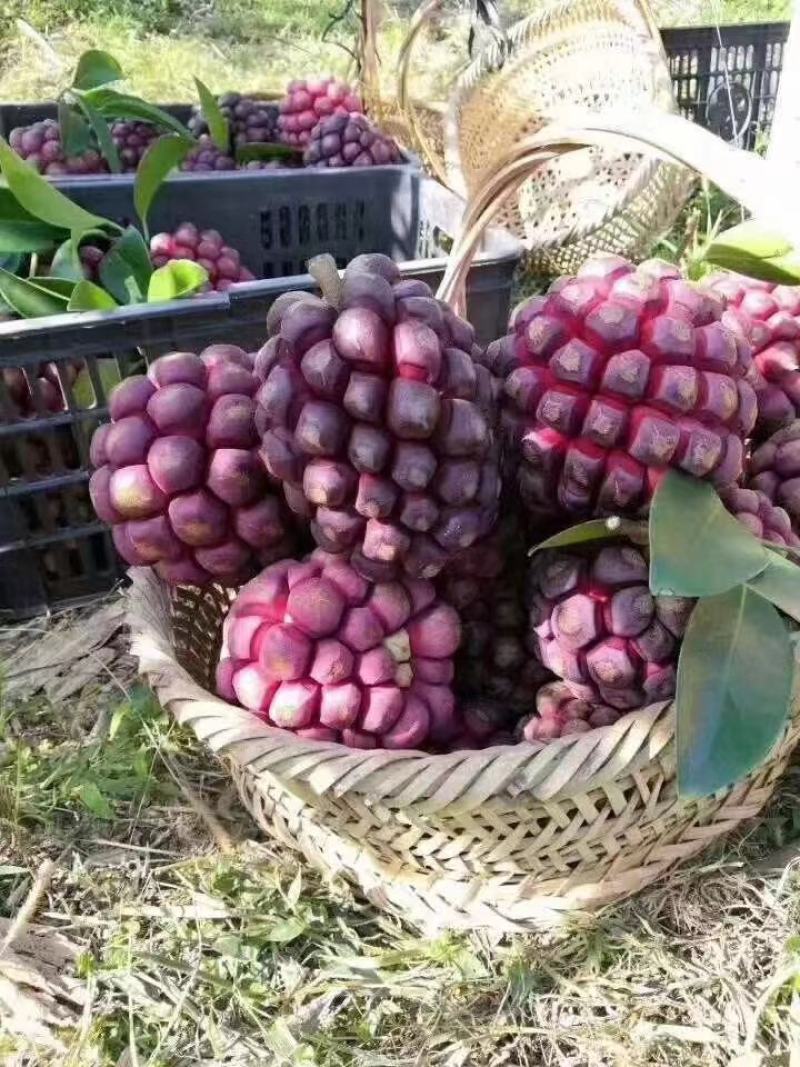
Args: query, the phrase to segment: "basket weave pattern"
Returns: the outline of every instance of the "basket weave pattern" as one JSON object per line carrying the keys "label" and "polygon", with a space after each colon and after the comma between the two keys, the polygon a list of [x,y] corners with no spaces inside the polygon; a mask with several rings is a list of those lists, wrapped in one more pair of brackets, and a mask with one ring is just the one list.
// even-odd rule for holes
{"label": "basket weave pattern", "polygon": [[[498,43],[488,47],[460,78],[450,104],[446,133],[446,162],[449,185],[468,199],[480,188],[512,144],[579,109],[600,113],[613,108],[674,110],[669,70],[645,9],[627,0],[557,0],[509,30],[510,54],[503,59]],[[618,154],[596,147],[554,160],[532,175],[499,217],[529,248],[531,268],[548,273],[571,273],[594,251],[609,251],[636,258],[648,253],[655,237],[671,225],[691,189],[691,179],[684,169],[636,154]]]}
{"label": "basket weave pattern", "polygon": [[780,744],[758,771],[732,789],[688,803],[677,798],[674,747],[675,716],[671,704],[660,704],[631,713],[612,726],[546,744],[529,744],[436,756],[410,752],[362,751],[299,739],[210,694],[221,638],[221,626],[233,594],[220,587],[167,591],[147,569],[134,569],[128,607],[133,649],[164,707],[229,763],[243,800],[260,827],[326,869],[341,872],[361,887],[371,900],[423,928],[484,926],[509,931],[552,925],[567,911],[587,910],[633,893],[763,808],[800,735],[800,704],[795,693],[794,716]]}

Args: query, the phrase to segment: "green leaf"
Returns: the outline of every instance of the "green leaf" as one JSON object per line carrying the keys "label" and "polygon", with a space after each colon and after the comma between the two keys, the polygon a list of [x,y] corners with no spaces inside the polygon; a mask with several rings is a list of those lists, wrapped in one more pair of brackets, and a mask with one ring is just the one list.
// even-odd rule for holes
{"label": "green leaf", "polygon": [[59,100],[57,109],[61,140],[64,152],[66,156],[81,155],[90,145],[90,129],[85,120],[77,113],[66,99]]}
{"label": "green leaf", "polygon": [[121,79],[123,75],[122,68],[116,59],[108,53],[98,50],[88,50],[80,56],[73,79],[73,87],[82,90],[90,90]]}
{"label": "green leaf", "polygon": [[[96,406],[97,400],[89,371],[85,367],[80,373],[72,388],[73,399],[77,407],[85,410]],[[105,396],[108,396],[111,391],[122,379],[116,359],[110,358],[96,360],[97,373],[100,379]]]}
{"label": "green leaf", "polygon": [[550,537],[531,549],[530,555],[542,550],[601,540],[620,535],[616,530],[619,520],[607,519],[595,519],[573,526]]}
{"label": "green leaf", "polygon": [[14,152],[4,139],[0,136],[0,167],[9,188],[25,210],[38,219],[58,228],[73,232],[80,232],[110,225],[109,221],[88,212],[70,200]]}
{"label": "green leaf", "polygon": [[245,163],[251,161],[274,160],[301,161],[303,151],[292,146],[275,143],[247,143],[236,147],[235,158],[238,163]]}
{"label": "green leaf", "polygon": [[17,219],[10,219],[0,216],[0,253],[11,252],[45,252],[50,250],[58,241],[62,231],[37,220]]}
{"label": "green leaf", "polygon": [[83,94],[83,99],[88,101],[90,105],[94,107],[107,119],[126,119],[144,121],[172,130],[184,136],[189,136],[188,130],[176,119],[161,109],[134,96],[122,93],[104,86],[89,91]]}
{"label": "green leaf", "polygon": [[0,296],[21,318],[34,318],[65,313],[68,298],[55,294],[47,288],[28,279],[22,279],[0,267]]}
{"label": "green leaf", "polygon": [[757,220],[748,220],[718,235],[705,250],[705,258],[718,266],[759,279],[789,284],[797,284],[800,280],[800,254],[782,234],[766,229]]}
{"label": "green leaf", "polygon": [[105,118],[87,99],[84,95],[75,94],[77,103],[85,115],[95,135],[101,154],[107,161],[113,173],[121,173],[122,169],[117,148],[111,134],[110,128]]}
{"label": "green leaf", "polygon": [[153,270],[148,248],[142,236],[136,228],[131,226],[114,242],[100,265],[100,278],[107,291],[114,296],[120,304],[144,303]]}
{"label": "green leaf", "polygon": [[25,256],[21,253],[11,253],[0,251],[0,267],[13,274],[18,275],[22,272],[20,269],[23,263]]}
{"label": "green leaf", "polygon": [[196,262],[189,260],[173,260],[153,272],[149,285],[147,299],[149,303],[179,299],[190,296],[199,291],[208,280],[207,272]]}
{"label": "green leaf", "polygon": [[307,928],[307,922],[296,916],[288,916],[282,919],[279,919],[269,928],[264,933],[265,940],[272,942],[284,944],[292,941],[303,934]]}
{"label": "green leaf", "polygon": [[97,816],[104,819],[111,819],[113,816],[113,810],[107,800],[100,791],[97,785],[93,782],[88,781],[82,783],[79,791],[80,799],[87,809]]}
{"label": "green leaf", "polygon": [[769,561],[768,551],[747,529],[727,512],[710,484],[670,470],[660,484],[651,503],[649,526],[650,538],[650,587],[654,594],[696,597],[717,595],[745,582],[763,570]]}
{"label": "green leaf", "polygon": [[74,290],[75,286],[74,280],[61,277],[45,276],[35,276],[29,280],[45,291],[68,302]]}
{"label": "green leaf", "polygon": [[64,278],[77,282],[83,279],[84,275],[81,263],[77,253],[77,245],[73,239],[69,238],[58,246],[53,256],[50,266],[50,276]]}
{"label": "green leaf", "polygon": [[158,138],[148,147],[137,169],[134,187],[134,202],[137,213],[146,230],[147,218],[155,196],[168,175],[188,154],[194,145],[194,141],[183,135],[169,134]]}
{"label": "green leaf", "polygon": [[800,622],[800,566],[790,558],[785,558],[776,551],[769,551],[769,561],[765,569],[746,583],[750,589],[776,606],[783,613]]}
{"label": "green leaf", "polygon": [[721,595],[700,600],[691,616],[680,654],[677,689],[677,746],[679,794],[684,797],[706,796],[743,778],[765,758],[780,737],[789,713],[794,669],[794,659],[787,626],[774,606],[742,585]]}
{"label": "green leaf", "polygon": [[217,147],[226,153],[230,146],[230,132],[227,120],[221,111],[216,98],[199,78],[194,78],[200,100],[202,113],[208,126],[211,137]]}
{"label": "green leaf", "polygon": [[76,284],[68,304],[67,311],[104,311],[117,309],[119,305],[113,297],[99,286],[85,279]]}

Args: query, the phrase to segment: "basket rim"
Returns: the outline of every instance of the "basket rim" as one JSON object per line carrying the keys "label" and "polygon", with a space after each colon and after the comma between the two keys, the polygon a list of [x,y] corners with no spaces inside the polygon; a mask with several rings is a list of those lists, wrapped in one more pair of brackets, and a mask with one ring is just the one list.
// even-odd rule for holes
{"label": "basket rim", "polygon": [[462,811],[478,807],[492,797],[504,796],[510,804],[523,793],[544,802],[581,794],[641,773],[656,763],[665,777],[674,778],[675,709],[673,701],[663,701],[630,712],[611,725],[556,740],[434,754],[413,750],[355,750],[336,743],[306,740],[264,722],[249,710],[231,704],[202,687],[177,660],[172,633],[172,609],[175,598],[188,593],[229,604],[231,591],[215,585],[205,591],[191,587],[169,588],[147,567],[129,569],[131,584],[126,594],[126,619],[140,672],[146,677],[164,706],[182,723],[186,724],[217,753],[256,773],[265,772],[314,796],[354,794],[369,802],[398,807],[418,803],[428,813],[456,805]]}

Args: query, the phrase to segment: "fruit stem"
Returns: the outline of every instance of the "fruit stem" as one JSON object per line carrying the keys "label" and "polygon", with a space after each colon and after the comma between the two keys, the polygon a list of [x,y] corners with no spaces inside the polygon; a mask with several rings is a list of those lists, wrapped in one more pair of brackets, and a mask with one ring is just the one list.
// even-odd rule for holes
{"label": "fruit stem", "polygon": [[309,272],[316,281],[321,289],[324,300],[332,307],[338,309],[341,301],[342,283],[335,260],[330,254],[321,254],[310,259],[307,264]]}

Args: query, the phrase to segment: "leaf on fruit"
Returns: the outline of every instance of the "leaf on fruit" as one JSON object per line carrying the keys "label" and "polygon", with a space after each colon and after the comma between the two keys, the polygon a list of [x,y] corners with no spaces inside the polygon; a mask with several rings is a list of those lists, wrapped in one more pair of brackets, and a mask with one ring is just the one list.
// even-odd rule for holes
{"label": "leaf on fruit", "polygon": [[616,529],[615,520],[596,519],[575,525],[554,535],[531,548],[529,555],[533,555],[541,550],[557,548],[611,538],[620,536]]}
{"label": "leaf on fruit", "polygon": [[18,315],[23,318],[33,318],[65,313],[67,307],[68,297],[53,292],[48,288],[31,280],[18,277],[14,274],[0,268],[0,297]]}
{"label": "leaf on fruit", "polygon": [[57,111],[61,141],[65,156],[74,156],[82,154],[90,145],[90,128],[86,121],[72,108],[67,100],[59,100]]}
{"label": "leaf on fruit", "polygon": [[70,238],[60,244],[53,255],[50,267],[50,276],[68,279],[77,282],[84,278],[83,268],[78,255],[76,242]]}
{"label": "leaf on fruit", "polygon": [[721,595],[701,599],[693,611],[681,648],[676,696],[678,779],[679,794],[685,798],[704,796],[731,785],[752,771],[768,754],[779,739],[789,714],[794,670],[794,658],[787,625],[774,606],[742,585]]}
{"label": "leaf on fruit", "polygon": [[230,135],[228,122],[221,110],[215,96],[210,91],[206,85],[199,79],[195,77],[195,82],[200,100],[203,117],[208,125],[211,137],[215,145],[223,152],[228,152],[230,141]]}
{"label": "leaf on fruit", "polygon": [[149,303],[180,299],[191,296],[201,290],[208,280],[208,274],[202,266],[191,260],[173,260],[153,272],[150,281],[147,298]]}
{"label": "leaf on fruit", "polygon": [[153,270],[147,245],[136,227],[128,227],[118,239],[114,241],[100,264],[100,278],[106,290],[121,304],[141,303],[145,301]]}
{"label": "leaf on fruit", "polygon": [[780,283],[796,285],[800,280],[800,253],[783,235],[765,228],[762,224],[754,220],[748,220],[720,234],[710,243],[705,252],[705,258],[720,267],[755,278]]}
{"label": "leaf on fruit", "polygon": [[108,122],[105,118],[87,99],[85,95],[75,94],[77,103],[85,115],[95,135],[101,154],[108,161],[112,173],[120,173],[122,169],[116,144],[113,140]]}
{"label": "leaf on fruit", "polygon": [[109,293],[99,286],[90,281],[83,279],[76,284],[68,304],[68,310],[76,312],[87,311],[105,311],[118,309],[119,305]]}
{"label": "leaf on fruit", "polygon": [[68,302],[76,286],[74,280],[56,276],[36,276],[30,279],[40,288]]}
{"label": "leaf on fruit", "polygon": [[800,622],[800,566],[790,558],[786,558],[776,551],[769,550],[769,561],[766,568],[747,582],[748,587],[754,592],[763,597],[785,614]]}
{"label": "leaf on fruit", "polygon": [[148,122],[163,128],[170,129],[189,138],[189,132],[183,124],[163,110],[135,96],[121,93],[105,86],[85,92],[82,96],[107,119],[126,119]]}
{"label": "leaf on fruit", "polygon": [[302,156],[302,150],[292,146],[275,143],[247,143],[237,147],[235,153],[236,162],[245,163],[252,161],[273,160],[301,161]]}
{"label": "leaf on fruit", "polygon": [[0,217],[0,253],[35,252],[45,252],[50,250],[58,241],[63,231],[54,228],[38,220],[12,219]]}
{"label": "leaf on fruit", "polygon": [[73,88],[81,90],[90,90],[121,79],[123,75],[122,68],[116,59],[108,53],[100,50],[88,50],[79,57],[73,80]]}
{"label": "leaf on fruit", "polygon": [[13,151],[5,140],[0,136],[0,167],[8,187],[24,209],[34,217],[55,227],[75,233],[108,226],[108,221],[85,210],[70,200]]}
{"label": "leaf on fruit", "polygon": [[653,594],[696,597],[718,595],[750,579],[763,570],[769,561],[768,550],[747,528],[728,513],[711,485],[671,470],[662,480],[652,500],[649,521],[650,543],[650,587]]}
{"label": "leaf on fruit", "polygon": [[134,187],[134,202],[137,213],[146,231],[147,220],[152,203],[167,176],[184,160],[195,144],[189,137],[176,134],[167,134],[156,139],[146,150],[137,169]]}

